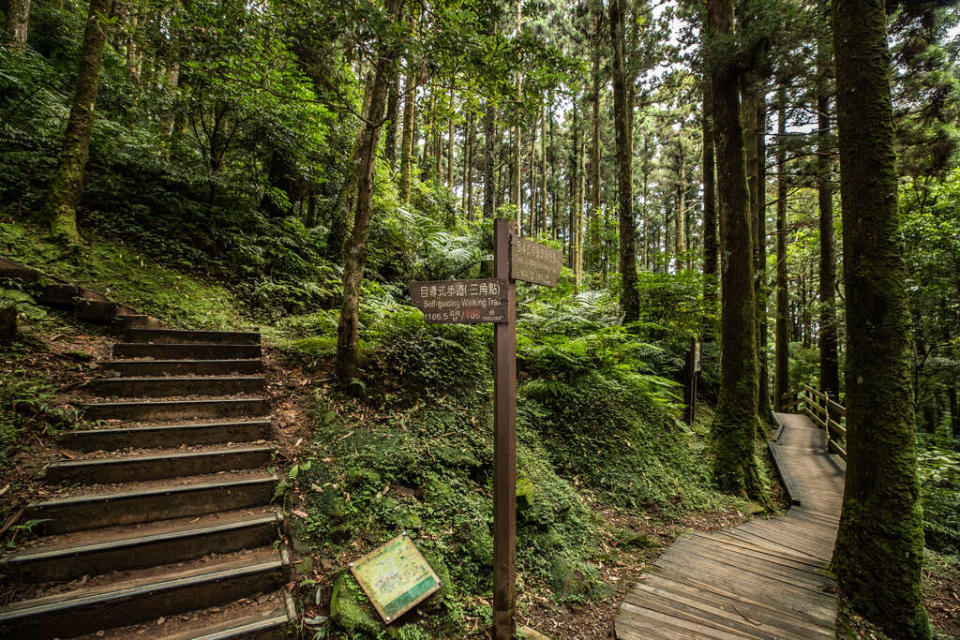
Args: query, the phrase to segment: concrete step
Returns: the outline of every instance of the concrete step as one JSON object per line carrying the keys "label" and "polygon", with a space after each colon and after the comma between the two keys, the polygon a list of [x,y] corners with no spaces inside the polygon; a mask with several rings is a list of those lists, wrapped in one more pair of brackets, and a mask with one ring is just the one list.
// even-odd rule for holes
{"label": "concrete step", "polygon": [[73,309],[82,301],[99,301],[103,302],[107,301],[106,297],[98,292],[84,287],[55,283],[45,285],[39,300],[41,304],[57,308],[66,309]]}
{"label": "concrete step", "polygon": [[284,581],[284,562],[279,552],[268,551],[237,561],[207,563],[203,568],[188,570],[169,570],[150,577],[118,582],[95,588],[79,588],[52,596],[14,603],[0,610],[0,637],[45,640],[65,636],[65,629],[72,636],[93,633],[106,628],[123,626],[233,601],[243,597],[276,590]]}
{"label": "concrete step", "polygon": [[107,451],[132,447],[175,447],[185,445],[219,444],[230,442],[245,442],[270,439],[272,430],[271,420],[267,419],[249,420],[219,421],[200,423],[151,425],[119,428],[108,428],[66,432],[61,437],[61,442],[66,448],[82,451]]}
{"label": "concrete step", "polygon": [[217,398],[198,400],[145,401],[91,403],[83,406],[83,417],[88,420],[124,420],[137,421],[170,420],[198,418],[251,417],[267,416],[270,412],[269,400],[263,396],[254,398]]}
{"label": "concrete step", "polygon": [[131,358],[151,358],[157,360],[212,360],[260,358],[262,354],[261,347],[255,344],[234,344],[202,343],[188,344],[166,343],[125,343],[115,343],[113,350],[113,356],[118,359]]}
{"label": "concrete step", "polygon": [[279,480],[276,476],[265,473],[225,475],[182,479],[179,484],[169,481],[144,487],[83,493],[68,497],[29,504],[25,511],[24,520],[43,520],[36,528],[39,533],[47,535],[127,524],[155,521],[269,504]]}
{"label": "concrete step", "polygon": [[125,313],[121,312],[115,319],[115,326],[117,330],[122,331],[133,328],[159,328],[162,326],[159,320],[147,315],[134,313]]}
{"label": "concrete step", "polygon": [[262,392],[265,387],[265,378],[261,376],[219,376],[215,377],[130,377],[98,379],[91,383],[90,388],[95,395],[117,397],[160,397],[206,395],[227,395]]}
{"label": "concrete step", "polygon": [[4,259],[0,258],[0,279],[6,279],[26,284],[33,284],[38,282],[43,278],[43,274],[38,270]]}
{"label": "concrete step", "polygon": [[123,377],[152,376],[188,375],[205,376],[248,375],[262,373],[263,367],[261,359],[247,359],[243,360],[115,360],[102,363],[101,367],[106,370],[117,373]]}
{"label": "concrete step", "polygon": [[286,609],[278,609],[265,616],[252,615],[168,636],[163,636],[158,640],[281,640],[292,636],[293,629],[291,625],[297,618],[290,616]]}
{"label": "concrete step", "polygon": [[255,332],[238,332],[162,329],[147,329],[133,328],[123,333],[123,340],[129,343],[196,344],[256,345],[260,345],[260,334]]}
{"label": "concrete step", "polygon": [[85,576],[95,576],[115,571],[127,571],[196,560],[210,554],[221,554],[271,545],[279,536],[279,527],[283,517],[278,513],[252,513],[224,517],[206,516],[193,523],[170,525],[162,522],[144,532],[130,531],[128,525],[121,536],[108,533],[97,538],[88,537],[77,542],[64,544],[63,540],[56,541],[52,546],[43,545],[7,556],[0,561],[0,571],[19,582],[41,582],[64,581]]}
{"label": "concrete step", "polygon": [[45,478],[48,482],[57,483],[92,484],[109,484],[217,473],[223,471],[258,468],[266,466],[271,460],[274,449],[270,446],[252,446],[236,448],[225,448],[184,452],[161,452],[148,454],[62,461],[49,464],[46,469]]}

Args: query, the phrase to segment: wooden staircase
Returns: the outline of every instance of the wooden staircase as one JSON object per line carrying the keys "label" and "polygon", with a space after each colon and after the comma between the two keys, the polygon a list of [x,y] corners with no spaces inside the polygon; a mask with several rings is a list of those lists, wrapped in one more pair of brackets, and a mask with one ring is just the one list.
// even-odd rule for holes
{"label": "wooden staircase", "polygon": [[172,639],[283,638],[297,615],[285,589],[288,559],[280,540],[281,511],[271,504],[279,479],[269,468],[272,458],[270,407],[264,391],[259,333],[125,329],[102,378],[90,384],[91,399],[84,407],[85,417],[100,422],[95,428],[65,433],[61,441],[66,459],[48,465],[45,484],[57,495],[29,506],[23,520],[37,520],[38,539],[1,559],[0,569],[20,599],[0,608],[0,637],[42,639],[83,637]]}

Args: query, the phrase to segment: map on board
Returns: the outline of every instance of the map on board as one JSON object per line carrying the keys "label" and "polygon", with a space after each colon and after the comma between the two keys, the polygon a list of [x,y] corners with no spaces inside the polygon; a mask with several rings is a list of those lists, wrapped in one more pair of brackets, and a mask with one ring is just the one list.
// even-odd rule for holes
{"label": "map on board", "polygon": [[377,611],[385,622],[391,622],[421,602],[439,589],[442,585],[435,573],[409,537],[402,534],[350,565],[351,571]]}

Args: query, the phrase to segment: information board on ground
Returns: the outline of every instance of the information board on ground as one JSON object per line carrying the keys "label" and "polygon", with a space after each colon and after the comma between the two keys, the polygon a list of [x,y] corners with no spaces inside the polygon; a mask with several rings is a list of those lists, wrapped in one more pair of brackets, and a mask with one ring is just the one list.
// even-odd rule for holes
{"label": "information board on ground", "polygon": [[556,285],[562,266],[562,252],[536,242],[512,235],[511,240],[511,278],[528,282],[552,287]]}
{"label": "information board on ground", "polygon": [[409,537],[402,534],[350,565],[351,571],[377,611],[385,622],[391,622],[427,598],[442,586],[440,580]]}
{"label": "information board on ground", "polygon": [[409,283],[409,291],[414,305],[422,311],[428,324],[462,323],[502,323],[507,321],[506,304],[507,288],[506,281],[497,279],[477,279],[473,280],[429,281],[417,281]]}

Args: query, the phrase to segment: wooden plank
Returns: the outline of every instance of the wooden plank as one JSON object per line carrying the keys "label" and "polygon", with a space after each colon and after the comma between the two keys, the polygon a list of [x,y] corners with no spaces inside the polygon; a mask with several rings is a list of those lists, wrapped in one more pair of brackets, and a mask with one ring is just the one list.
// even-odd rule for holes
{"label": "wooden plank", "polygon": [[709,638],[713,640],[736,640],[739,636],[727,630],[717,628],[705,621],[691,618],[687,616],[678,615],[674,612],[664,612],[657,603],[645,600],[642,606],[627,602],[623,602],[621,608],[629,612],[632,611],[661,622],[675,629],[682,630],[693,634],[691,638],[698,639]]}
{"label": "wooden plank", "polygon": [[[705,625],[717,631],[730,634],[738,638],[749,638],[755,640],[777,640],[776,635],[742,618],[737,619],[730,617],[729,612],[713,607],[706,601],[695,602],[685,601],[674,594],[666,594],[647,584],[642,583],[637,586],[643,593],[641,607],[651,609],[678,619]],[[633,601],[628,601],[629,605],[634,605]]]}
{"label": "wooden plank", "polygon": [[835,634],[826,627],[820,627],[816,620],[793,612],[788,612],[781,608],[774,608],[765,603],[756,602],[735,594],[724,592],[706,585],[697,585],[673,577],[651,572],[645,576],[643,582],[638,585],[638,589],[645,587],[655,588],[674,597],[695,602],[702,601],[721,611],[740,620],[746,619],[776,627],[800,635],[819,628],[824,636],[833,639]]}
{"label": "wooden plank", "polygon": [[739,575],[744,572],[787,583],[799,588],[805,588],[817,593],[821,593],[824,580],[814,572],[788,568],[755,559],[749,562],[742,556],[733,551],[723,549],[719,546],[696,548],[691,548],[687,546],[686,553],[702,562],[711,562],[719,566],[724,567],[732,574]]}

